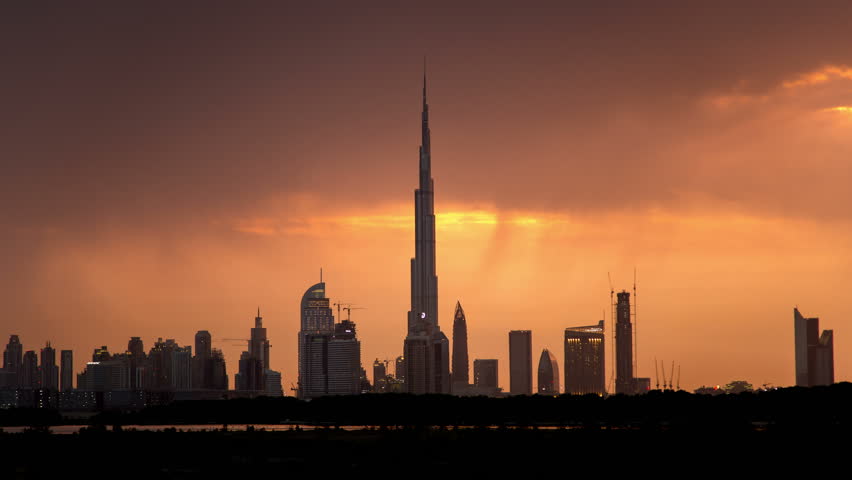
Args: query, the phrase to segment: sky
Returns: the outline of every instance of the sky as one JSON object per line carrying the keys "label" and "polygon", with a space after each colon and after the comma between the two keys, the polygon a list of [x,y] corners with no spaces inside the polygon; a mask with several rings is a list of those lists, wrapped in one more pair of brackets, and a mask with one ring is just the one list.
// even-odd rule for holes
{"label": "sky", "polygon": [[[364,366],[402,354],[409,298],[409,259],[414,255],[414,194],[417,178],[423,58],[427,63],[435,195],[440,326],[451,337],[453,308],[459,300],[467,315],[470,359],[498,358],[500,385],[508,389],[508,331],[532,329],[534,372],[543,347],[552,350],[563,366],[563,329],[610,319],[610,290],[632,290],[636,270],[638,375],[655,378],[654,359],[680,366],[682,389],[746,380],[756,385],[794,385],[793,307],[835,332],[835,380],[850,380],[852,304],[846,301],[852,278],[852,44],[850,2],[607,2],[428,2],[328,2],[88,4],[4,4],[0,13],[0,342],[18,333],[26,349],[72,348],[78,372],[98,346],[124,352],[130,336],[141,336],[147,350],[159,336],[192,345],[196,330],[208,329],[233,375],[243,342],[259,308],[272,345],[271,367],[282,372],[286,392],[295,382],[300,296],[323,275],[331,302],[353,303]],[[613,365],[608,343],[607,381]]]}

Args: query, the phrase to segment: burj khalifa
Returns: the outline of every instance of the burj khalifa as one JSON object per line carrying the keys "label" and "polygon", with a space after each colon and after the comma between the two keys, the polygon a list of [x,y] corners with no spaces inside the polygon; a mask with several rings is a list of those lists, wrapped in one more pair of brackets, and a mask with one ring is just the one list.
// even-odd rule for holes
{"label": "burj khalifa", "polygon": [[411,308],[408,314],[408,332],[404,343],[405,379],[406,390],[410,393],[450,393],[449,362],[449,340],[440,330],[438,323],[438,311],[435,242],[434,185],[431,175],[431,155],[428,104],[426,94],[426,77],[424,71],[423,86],[422,141],[419,153],[419,188],[415,190],[415,257],[411,259]]}

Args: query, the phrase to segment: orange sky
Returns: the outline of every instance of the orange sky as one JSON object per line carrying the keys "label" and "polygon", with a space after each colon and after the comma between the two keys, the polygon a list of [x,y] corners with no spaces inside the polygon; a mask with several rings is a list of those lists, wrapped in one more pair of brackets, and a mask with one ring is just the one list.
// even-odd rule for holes
{"label": "orange sky", "polygon": [[608,271],[617,290],[631,288],[634,266],[639,276],[639,375],[654,377],[653,357],[682,365],[681,386],[689,389],[743,378],[755,384],[793,384],[793,306],[835,332],[835,379],[849,380],[852,306],[843,300],[852,274],[852,135],[852,58],[848,52],[850,8],[845,2],[805,11],[779,2],[773,11],[734,4],[710,9],[655,2],[644,7],[546,6],[522,9],[496,4],[486,11],[442,5],[414,10],[386,5],[354,10],[283,6],[267,9],[104,10],[98,15],[7,7],[1,28],[8,73],[0,81],[3,96],[0,195],[0,335],[19,334],[26,349],[39,349],[48,339],[58,348],[73,348],[79,369],[97,345],[123,351],[130,336],[142,336],[147,350],[159,336],[190,345],[196,330],[209,329],[233,373],[242,347],[220,339],[247,337],[259,304],[272,341],[272,367],[283,372],[286,391],[295,380],[299,298],[323,268],[331,301],[353,302],[364,366],[401,354],[408,306],[409,259],[413,254],[413,191],[416,186],[422,53],[429,54],[430,102],[437,224],[440,325],[450,336],[453,306],[460,300],[468,317],[470,358],[500,358],[500,385],[508,388],[508,330],[532,329],[535,368],[542,348],[552,349],[563,367],[563,328],[595,323],[609,304]]}

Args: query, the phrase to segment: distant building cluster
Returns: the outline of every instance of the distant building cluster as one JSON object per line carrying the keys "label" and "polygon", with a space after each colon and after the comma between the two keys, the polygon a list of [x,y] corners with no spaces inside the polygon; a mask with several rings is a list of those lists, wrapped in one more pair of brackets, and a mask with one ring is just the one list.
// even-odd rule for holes
{"label": "distant building cluster", "polygon": [[18,335],[11,335],[3,355],[3,367],[0,371],[0,407],[44,407],[74,410],[113,408],[141,408],[147,405],[163,404],[178,399],[214,399],[256,395],[283,396],[280,373],[269,369],[269,343],[258,312],[248,351],[243,353],[235,380],[235,390],[230,391],[224,356],[221,350],[212,347],[212,335],[206,330],[198,331],[195,337],[195,356],[191,346],[180,346],[172,339],[158,339],[146,354],[141,337],[131,337],[126,350],[120,353],[111,353],[106,346],[95,348],[83,371],[76,374],[76,388],[74,384],[73,355],[72,350],[61,350],[60,365],[56,365],[55,351],[48,343],[41,351],[41,362],[38,363],[35,351],[24,351]]}

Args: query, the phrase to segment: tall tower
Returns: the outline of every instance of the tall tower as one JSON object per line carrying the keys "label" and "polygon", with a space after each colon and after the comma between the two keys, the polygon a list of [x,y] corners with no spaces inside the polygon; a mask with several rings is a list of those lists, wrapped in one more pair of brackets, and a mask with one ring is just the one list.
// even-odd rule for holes
{"label": "tall tower", "polygon": [[263,369],[270,369],[269,354],[269,343],[266,330],[262,325],[262,318],[260,315],[260,310],[258,306],[257,316],[255,318],[255,327],[251,329],[251,336],[249,352],[251,356],[260,360]]}
{"label": "tall tower", "polygon": [[626,291],[617,293],[615,336],[616,348],[616,370],[615,393],[634,394],[636,391],[633,375],[633,342],[630,306],[630,293]]}
{"label": "tall tower", "polygon": [[62,350],[60,354],[60,391],[68,391],[73,389],[73,380],[74,376],[73,367],[73,354],[72,350]]}
{"label": "tall tower", "polygon": [[421,129],[422,141],[419,152],[419,188],[415,190],[415,257],[411,259],[411,308],[408,314],[408,333],[404,343],[404,355],[406,363],[406,390],[410,393],[449,393],[450,388],[449,373],[449,342],[445,334],[441,332],[438,323],[436,260],[435,247],[434,184],[431,174],[431,155],[428,107],[426,92],[426,76],[424,70],[423,85],[423,108],[421,118]]}
{"label": "tall tower", "polygon": [[460,302],[457,301],[454,315],[453,332],[452,374],[453,384],[458,384],[469,385],[469,367],[466,317]]}
{"label": "tall tower", "polygon": [[531,330],[516,330],[509,332],[510,385],[510,392],[514,395],[532,395],[532,355]]}
{"label": "tall tower", "polygon": [[47,342],[46,346],[42,348],[40,353],[41,357],[41,364],[39,369],[40,377],[40,384],[41,388],[53,391],[57,391],[59,387],[59,370],[56,362],[55,349],[51,347],[50,342]]}
{"label": "tall tower", "polygon": [[834,383],[833,330],[824,330],[820,336],[819,329],[819,317],[807,318],[803,317],[796,307],[794,309],[795,370],[796,376],[796,385],[806,387],[818,385],[829,385]]}
{"label": "tall tower", "polygon": [[298,335],[298,394],[300,398],[307,399],[326,394],[328,390],[328,345],[334,333],[334,318],[330,305],[330,301],[326,294],[326,285],[321,279],[320,283],[315,284],[306,290],[301,300],[300,309],[301,326]]}

